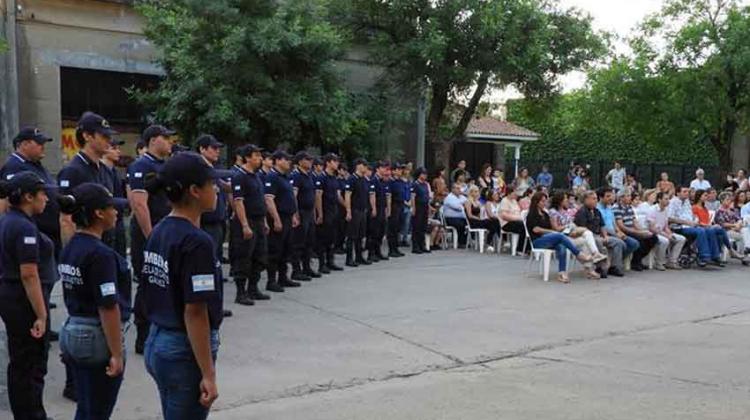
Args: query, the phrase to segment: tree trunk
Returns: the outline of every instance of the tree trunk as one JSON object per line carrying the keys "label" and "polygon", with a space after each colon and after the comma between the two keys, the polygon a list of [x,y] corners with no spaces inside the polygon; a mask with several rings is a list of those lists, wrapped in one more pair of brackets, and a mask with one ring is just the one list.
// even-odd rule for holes
{"label": "tree trunk", "polygon": [[448,104],[448,86],[444,84],[434,83],[431,89],[430,108],[427,120],[427,125],[425,133],[426,142],[430,145],[433,155],[433,164],[438,165],[442,164],[445,168],[449,168],[451,149],[451,145],[449,141],[445,141],[440,138],[439,130],[445,110]]}
{"label": "tree trunk", "polygon": [[477,107],[489,83],[489,73],[482,73],[478,80],[476,89],[457,126],[455,127],[451,136],[451,140],[454,141],[462,139],[469,123],[474,116]]}

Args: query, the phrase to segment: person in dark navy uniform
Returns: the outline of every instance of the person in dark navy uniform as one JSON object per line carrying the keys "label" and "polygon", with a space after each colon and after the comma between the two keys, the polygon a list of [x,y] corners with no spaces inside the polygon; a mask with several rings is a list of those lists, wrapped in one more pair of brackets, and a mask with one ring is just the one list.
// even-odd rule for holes
{"label": "person in dark navy uniform", "polygon": [[[223,245],[226,234],[227,202],[227,193],[229,189],[229,182],[219,179],[216,180],[217,190],[217,202],[216,209],[212,212],[205,213],[201,219],[201,227],[205,231],[212,237],[216,246],[216,251],[217,259],[221,261],[223,253]],[[196,150],[212,167],[219,162],[221,151],[225,144],[219,142],[213,135],[205,134],[198,137],[196,141]]]}
{"label": "person in dark navy uniform", "polygon": [[[145,243],[155,225],[170,212],[171,208],[166,196],[162,191],[157,194],[150,194],[145,187],[146,179],[156,173],[163,167],[165,160],[172,152],[172,144],[171,137],[175,132],[160,125],[151,125],[142,133],[142,140],[146,145],[146,153],[129,166],[127,174],[127,193],[133,215],[130,225],[131,243],[131,261],[135,273],[140,273],[143,266],[143,251]],[[136,354],[142,354],[149,327],[141,294],[141,287],[139,283],[136,293],[134,305],[135,324],[137,331],[135,350]]]}
{"label": "person in dark navy uniform", "polygon": [[9,179],[0,181],[0,198],[7,199],[10,207],[4,217],[0,218],[0,264],[2,271],[0,278],[0,315],[5,325],[9,361],[7,371],[7,387],[11,410],[15,419],[47,420],[43,403],[44,378],[47,372],[49,341],[46,333],[48,326],[48,298],[42,285],[45,277],[55,276],[54,245],[48,237],[39,231],[32,217],[43,213],[48,200],[45,182],[32,171],[20,171]]}
{"label": "person in dark navy uniform", "polygon": [[213,241],[207,233],[200,229],[200,218],[203,213],[212,211],[216,205],[215,179],[221,176],[198,153],[182,152],[169,159],[160,169],[157,176],[149,179],[145,187],[151,195],[165,193],[173,209],[151,231],[144,250],[143,266],[139,283],[143,287],[147,313],[151,326],[145,349],[145,363],[148,373],[154,378],[160,395],[163,419],[168,420],[206,419],[210,408],[218,396],[215,365],[219,344],[219,329],[223,319],[222,299],[223,295],[223,283],[219,275],[222,266],[215,257]]}
{"label": "person in dark navy uniform", "polygon": [[254,145],[248,145],[240,149],[244,160],[243,166],[237,169],[231,181],[233,198],[234,215],[230,222],[230,252],[231,274],[234,278],[237,289],[235,303],[243,305],[253,305],[255,300],[267,300],[271,297],[262,293],[258,286],[262,272],[266,269],[268,246],[267,240],[269,229],[266,217],[266,209],[264,185],[258,173],[262,159],[262,150]]}
{"label": "person in dark navy uniform", "polygon": [[69,315],[61,332],[60,346],[73,372],[77,398],[76,419],[87,420],[110,419],[123,378],[125,355],[123,333],[123,327],[128,321],[130,314],[130,296],[131,282],[130,271],[124,258],[102,241],[103,234],[116,226],[118,218],[114,197],[105,186],[92,183],[84,183],[70,190],[71,195],[59,197],[62,212],[70,215],[77,228],[76,233],[65,246],[60,256],[58,270],[63,286],[64,299]]}
{"label": "person in dark navy uniform", "polygon": [[103,241],[117,252],[122,258],[127,258],[127,238],[124,220],[126,214],[129,209],[125,189],[125,183],[117,168],[122,153],[121,146],[125,143],[123,140],[113,139],[108,150],[101,161],[104,166],[105,172],[105,181],[104,185],[117,201],[121,202],[128,207],[124,208],[118,208],[118,217],[116,225],[113,231],[109,235],[106,231],[103,237]]}
{"label": "person in dark navy uniform", "polygon": [[300,222],[293,230],[292,235],[293,249],[292,272],[291,280],[309,281],[313,278],[320,278],[321,274],[313,270],[311,266],[311,261],[315,243],[315,210],[321,197],[316,192],[316,187],[312,172],[313,156],[303,150],[297,153],[294,159],[298,167],[291,173],[291,181],[295,197],[297,201],[297,216]]}
{"label": "person in dark navy uniform", "polygon": [[365,177],[367,169],[367,162],[363,159],[358,159],[353,162],[354,172],[348,179],[345,186],[345,199],[347,228],[346,255],[346,265],[353,267],[360,265],[367,265],[372,264],[363,257],[363,247],[362,240],[365,238],[367,230],[367,217],[371,207],[370,196],[372,194],[374,200],[374,192],[371,185]]}
{"label": "person in dark navy uniform", "polygon": [[327,274],[333,271],[342,271],[343,268],[335,264],[335,254],[334,249],[339,231],[339,222],[342,218],[340,209],[344,202],[341,195],[340,184],[337,176],[337,172],[339,164],[339,159],[337,155],[330,153],[323,156],[323,162],[325,166],[325,171],[317,177],[316,181],[318,190],[320,195],[322,220],[320,220],[317,240],[318,244],[319,272]]}
{"label": "person in dark navy uniform", "polygon": [[406,254],[401,253],[399,249],[399,235],[403,221],[403,210],[405,206],[405,202],[403,198],[405,189],[409,188],[403,178],[403,165],[397,162],[392,169],[392,173],[389,179],[389,187],[391,195],[391,206],[390,215],[388,218],[388,226],[387,239],[389,251],[389,257],[396,258],[402,257]]}
{"label": "person in dark navy uniform", "polygon": [[261,167],[257,173],[261,176],[261,180],[265,180],[265,177],[269,175],[272,171],[274,166],[274,162],[273,153],[266,151],[262,151],[262,162]]}
{"label": "person in dark navy uniform", "polygon": [[415,180],[412,185],[412,252],[416,254],[429,253],[430,251],[426,248],[425,241],[425,236],[427,232],[429,212],[430,196],[429,184],[427,181],[427,172],[425,168],[421,167],[416,169],[414,174]]}
{"label": "person in dark navy uniform", "polygon": [[283,151],[278,151],[273,154],[274,168],[265,176],[264,187],[266,205],[268,212],[268,224],[271,229],[268,240],[268,281],[267,290],[275,292],[283,292],[285,287],[299,287],[300,283],[290,280],[287,276],[287,264],[293,251],[291,232],[299,223],[297,212],[297,204],[295,199],[291,180],[288,175],[291,164],[291,156]]}
{"label": "person in dark navy uniform", "polygon": [[390,188],[387,179],[390,169],[390,163],[385,161],[378,161],[374,167],[374,174],[370,180],[373,186],[375,201],[375,207],[374,216],[371,216],[368,222],[368,260],[372,262],[378,262],[389,258],[381,253],[382,244],[386,229],[387,221],[390,214],[391,198]]}
{"label": "person in dark navy uniform", "polygon": [[336,242],[334,248],[334,252],[337,254],[346,255],[345,245],[346,245],[348,223],[346,219],[346,206],[344,200],[346,188],[346,184],[350,176],[347,164],[344,162],[340,162],[337,173],[337,179],[339,186],[339,190],[343,201],[339,207],[339,220],[337,226]]}

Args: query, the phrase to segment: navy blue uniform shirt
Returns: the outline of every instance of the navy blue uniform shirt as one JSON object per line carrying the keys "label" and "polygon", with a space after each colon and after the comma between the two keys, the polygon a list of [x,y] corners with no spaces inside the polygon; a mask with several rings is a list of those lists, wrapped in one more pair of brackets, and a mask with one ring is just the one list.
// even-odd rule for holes
{"label": "navy blue uniform shirt", "polygon": [[227,217],[227,196],[223,184],[230,181],[217,179],[215,182],[217,189],[217,200],[216,207],[213,211],[202,214],[201,221],[202,224],[212,224],[223,223]]}
{"label": "navy blue uniform shirt", "polygon": [[[155,157],[148,153],[146,153],[129,166],[127,174],[127,181],[130,187],[131,191],[145,191],[145,181],[147,176],[152,173],[157,173],[163,165],[165,161]],[[148,205],[152,226],[154,226],[171,211],[171,207],[165,194],[160,192],[159,194],[149,194],[148,201]]]}
{"label": "navy blue uniform shirt", "polygon": [[429,199],[430,201],[429,192],[429,186],[427,182],[423,183],[415,180],[412,184],[412,191],[415,195],[415,205],[424,206],[429,205]]}
{"label": "navy blue uniform shirt", "polygon": [[294,195],[291,180],[288,176],[280,173],[274,169],[265,177],[264,184],[264,194],[273,196],[277,211],[281,215],[291,215],[297,212],[297,204]]}
{"label": "navy blue uniform shirt", "polygon": [[245,210],[247,219],[262,217],[266,215],[265,195],[264,186],[258,174],[254,172],[248,172],[241,168],[233,177],[231,182],[232,186],[232,191],[234,200],[242,200]]}
{"label": "navy blue uniform shirt", "polygon": [[130,312],[130,280],[128,275],[123,272],[122,258],[113,250],[107,246],[99,239],[89,234],[78,232],[71,239],[61,253],[58,270],[63,287],[64,299],[69,315],[91,318],[99,318],[98,308],[103,307],[109,308],[116,304],[120,306],[122,320],[127,320]]}
{"label": "navy blue uniform shirt", "polygon": [[96,161],[92,161],[84,152],[78,152],[64,168],[58,173],[58,183],[61,194],[70,194],[71,190],[82,183],[91,182],[106,186],[108,181],[108,176],[104,165]]}
{"label": "navy blue uniform shirt", "polygon": [[53,284],[57,278],[54,260],[54,246],[50,238],[39,231],[32,218],[18,209],[11,208],[4,217],[0,218],[0,260],[2,272],[0,278],[2,282],[21,285],[20,266],[24,264],[36,263],[38,267],[40,279],[43,284]]}
{"label": "navy blue uniform shirt", "polygon": [[404,197],[407,193],[410,197],[411,192],[406,183],[403,179],[399,178],[394,178],[389,181],[389,189],[391,193],[392,199],[392,206],[395,208],[403,208],[405,203]]}
{"label": "navy blue uniform shirt", "polygon": [[310,172],[306,173],[298,169],[292,172],[291,181],[292,186],[297,189],[297,201],[299,210],[313,210],[315,203],[315,195],[316,185]]}
{"label": "navy blue uniform shirt", "polygon": [[5,164],[0,170],[0,178],[6,180],[11,179],[15,174],[25,171],[31,171],[37,174],[45,183],[48,187],[46,192],[49,198],[48,202],[43,213],[33,217],[36,222],[39,229],[52,239],[58,251],[61,246],[60,238],[59,211],[59,206],[57,202],[57,184],[52,178],[48,172],[40,163],[27,160],[17,153],[13,153],[8,158]]}
{"label": "navy blue uniform shirt", "polygon": [[345,190],[351,192],[351,206],[352,210],[368,211],[369,207],[369,194],[373,187],[369,181],[365,177],[360,177],[355,174],[350,176],[345,185]]}
{"label": "navy blue uniform shirt", "polygon": [[341,185],[340,180],[335,176],[324,174],[317,180],[320,184],[320,188],[323,192],[322,202],[323,200],[323,210],[338,209],[339,203],[339,196]]}
{"label": "navy blue uniform shirt", "polygon": [[389,184],[377,176],[373,176],[372,181],[374,188],[376,199],[376,204],[378,216],[385,216],[385,209],[387,206],[387,195],[391,194]]}
{"label": "navy blue uniform shirt", "polygon": [[161,327],[185,332],[184,315],[186,303],[205,303],[208,308],[210,326],[212,330],[218,329],[222,321],[223,311],[222,306],[223,284],[219,271],[221,266],[216,259],[213,241],[209,235],[184,218],[167,216],[154,229],[146,244],[144,251],[144,264],[140,279],[145,288],[145,300],[149,321]]}

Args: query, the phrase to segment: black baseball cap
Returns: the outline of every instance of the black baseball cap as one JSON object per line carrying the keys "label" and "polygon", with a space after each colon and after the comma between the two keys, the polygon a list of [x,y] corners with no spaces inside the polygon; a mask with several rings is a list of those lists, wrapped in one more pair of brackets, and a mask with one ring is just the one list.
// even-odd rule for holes
{"label": "black baseball cap", "polygon": [[340,161],[340,158],[334,153],[327,153],[327,154],[323,156],[323,162],[336,161]]}
{"label": "black baseball cap", "polygon": [[213,135],[209,134],[205,134],[198,137],[196,141],[196,146],[198,149],[203,148],[214,147],[219,148],[223,148],[224,144],[218,141]]}
{"label": "black baseball cap", "polygon": [[162,125],[154,124],[145,129],[142,135],[142,141],[147,145],[149,144],[151,139],[156,137],[163,136],[169,137],[177,133],[175,131],[169,129]]}
{"label": "black baseball cap", "polygon": [[35,173],[31,171],[22,171],[7,179],[11,190],[18,190],[21,194],[32,193],[38,191],[46,186],[44,181]]}
{"label": "black baseball cap", "polygon": [[246,157],[250,156],[254,153],[263,153],[263,149],[253,144],[248,144],[241,147],[243,153],[238,156]]}
{"label": "black baseball cap", "polygon": [[271,155],[275,162],[275,160],[282,159],[291,160],[292,156],[290,155],[285,151],[281,150],[277,150]]}
{"label": "black baseball cap", "polygon": [[112,138],[110,142],[110,145],[115,146],[121,146],[125,144],[125,141],[121,139]]}
{"label": "black baseball cap", "polygon": [[419,167],[415,170],[414,174],[414,178],[418,178],[419,176],[423,174],[427,174],[427,169],[423,167]]}
{"label": "black baseball cap", "polygon": [[399,162],[394,162],[392,166],[392,169],[397,170],[404,169],[405,165]]}
{"label": "black baseball cap", "polygon": [[359,165],[363,165],[367,166],[368,164],[368,163],[365,159],[361,158],[358,158],[353,161],[352,167],[357,168],[355,167]]}
{"label": "black baseball cap", "polygon": [[109,122],[101,116],[93,112],[87,111],[80,118],[77,125],[77,131],[90,133],[94,132],[99,133],[107,137],[111,137],[118,133],[110,127]]}
{"label": "black baseball cap", "polygon": [[300,151],[294,156],[294,160],[295,162],[299,162],[303,160],[311,160],[311,162],[314,158],[311,154],[306,151]]}
{"label": "black baseball cap", "polygon": [[19,132],[13,140],[14,147],[20,143],[25,140],[32,140],[42,145],[48,142],[52,142],[54,140],[42,132],[42,131],[35,127],[29,126],[24,126]]}

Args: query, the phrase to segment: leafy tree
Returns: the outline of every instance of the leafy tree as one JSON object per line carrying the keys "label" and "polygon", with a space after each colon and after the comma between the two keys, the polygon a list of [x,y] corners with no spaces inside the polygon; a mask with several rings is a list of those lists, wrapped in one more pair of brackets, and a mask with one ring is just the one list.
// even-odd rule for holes
{"label": "leafy tree", "polygon": [[[419,91],[426,88],[429,101],[426,136],[438,163],[448,164],[452,142],[461,138],[487,89],[514,86],[528,96],[545,96],[555,90],[557,76],[582,67],[604,52],[603,40],[592,31],[590,18],[573,9],[561,10],[555,1],[535,0],[338,0],[335,20],[372,45],[375,59],[389,68],[388,74],[404,88]],[[455,98],[466,95],[470,98],[459,119],[451,120],[446,111]]]}
{"label": "leafy tree", "polygon": [[168,2],[150,0],[139,2],[138,8],[145,18],[145,33],[160,51],[159,61],[167,75],[156,91],[134,93],[139,100],[155,109],[157,118],[175,125],[188,139],[200,132],[210,132],[230,142],[252,141],[270,147],[283,142],[296,148],[308,145],[324,146],[341,142],[365,123],[359,120],[353,98],[343,86],[341,75],[335,66],[335,60],[341,58],[345,50],[347,40],[343,33],[329,23],[326,1],[306,0],[288,0],[281,2],[270,0],[173,0]]}
{"label": "leafy tree", "polygon": [[[748,111],[750,107],[750,43],[746,40],[750,30],[750,7],[741,7],[736,0],[666,0],[661,11],[648,18],[642,25],[640,32],[631,42],[636,55],[621,69],[623,83],[619,82],[606,85],[607,90],[630,96],[621,113],[625,121],[639,122],[644,130],[666,132],[658,138],[664,143],[674,145],[686,139],[706,139],[717,152],[722,168],[731,168],[733,163],[732,144],[742,139],[742,133],[748,133]],[[746,164],[749,156],[743,156],[738,159]]]}

